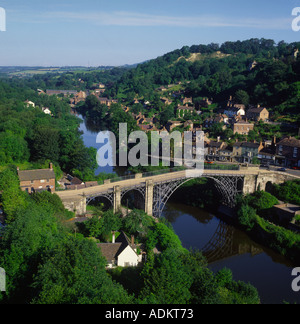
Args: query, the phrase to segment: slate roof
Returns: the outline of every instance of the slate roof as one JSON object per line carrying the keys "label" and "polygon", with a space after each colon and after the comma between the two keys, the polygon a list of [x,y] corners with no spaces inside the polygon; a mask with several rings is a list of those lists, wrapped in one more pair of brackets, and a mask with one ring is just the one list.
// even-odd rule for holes
{"label": "slate roof", "polygon": [[108,262],[112,262],[113,260],[117,260],[117,257],[124,251],[127,246],[130,246],[133,250],[135,246],[132,246],[130,241],[123,231],[116,240],[116,243],[101,243],[97,244],[97,247],[101,249],[102,254],[106,259]]}
{"label": "slate roof", "polygon": [[36,170],[18,171],[18,173],[20,181],[29,181],[38,180],[55,179],[55,174],[53,170],[49,169],[39,169],[41,170]]}
{"label": "slate roof", "polygon": [[267,108],[263,107],[257,107],[255,108],[250,108],[248,111],[248,113],[256,113],[260,114],[260,113]]}
{"label": "slate roof", "polygon": [[122,243],[101,243],[96,245],[100,248],[103,256],[105,257],[108,262],[113,262],[111,261],[116,260],[117,256],[124,250],[122,247]]}
{"label": "slate roof", "polygon": [[298,147],[300,147],[300,140],[295,139],[297,138],[290,137],[288,137],[283,139],[276,145],[281,146]]}

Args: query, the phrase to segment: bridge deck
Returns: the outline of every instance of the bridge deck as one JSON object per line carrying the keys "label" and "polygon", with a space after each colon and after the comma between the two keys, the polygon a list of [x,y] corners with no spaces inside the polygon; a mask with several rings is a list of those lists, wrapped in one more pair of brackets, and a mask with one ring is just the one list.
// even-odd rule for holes
{"label": "bridge deck", "polygon": [[[186,170],[157,175],[126,180],[101,185],[92,187],[74,190],[59,191],[55,193],[63,200],[70,199],[78,197],[86,196],[87,197],[96,195],[102,193],[112,192],[114,188],[118,186],[121,190],[125,188],[132,188],[144,185],[147,181],[151,180],[154,185],[160,183],[171,181],[178,179],[184,179],[211,176],[226,176],[231,177],[240,176],[244,177],[245,176],[257,175],[259,174],[269,176],[271,171],[259,170],[256,168],[248,168],[250,169],[232,170],[204,170],[200,175],[198,170]],[[288,174],[281,173],[286,176]],[[277,172],[276,174],[281,174]]]}

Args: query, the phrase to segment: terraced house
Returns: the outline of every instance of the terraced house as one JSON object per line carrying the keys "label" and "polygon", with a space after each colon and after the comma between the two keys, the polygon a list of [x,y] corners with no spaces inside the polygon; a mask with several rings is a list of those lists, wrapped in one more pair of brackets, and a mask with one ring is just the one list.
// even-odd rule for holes
{"label": "terraced house", "polygon": [[300,141],[293,137],[284,137],[278,144],[277,142],[276,151],[277,159],[279,160],[281,159],[282,164],[283,164],[287,167],[300,167]]}

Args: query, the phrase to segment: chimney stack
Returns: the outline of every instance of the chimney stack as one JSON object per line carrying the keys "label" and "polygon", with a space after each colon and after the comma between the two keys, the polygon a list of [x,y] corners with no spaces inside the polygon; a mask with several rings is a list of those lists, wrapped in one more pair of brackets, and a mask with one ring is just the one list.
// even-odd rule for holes
{"label": "chimney stack", "polygon": [[132,234],[131,239],[131,245],[133,246],[135,242],[135,238]]}
{"label": "chimney stack", "polygon": [[53,165],[54,164],[50,163],[50,170],[53,170]]}
{"label": "chimney stack", "polygon": [[115,244],[115,232],[112,232],[112,243]]}

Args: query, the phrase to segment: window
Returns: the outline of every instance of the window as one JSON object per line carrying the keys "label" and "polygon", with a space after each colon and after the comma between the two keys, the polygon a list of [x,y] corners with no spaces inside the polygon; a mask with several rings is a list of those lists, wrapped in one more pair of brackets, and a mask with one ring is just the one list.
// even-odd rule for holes
{"label": "window", "polygon": [[293,158],[296,158],[298,154],[298,149],[299,148],[295,147],[293,153]]}

